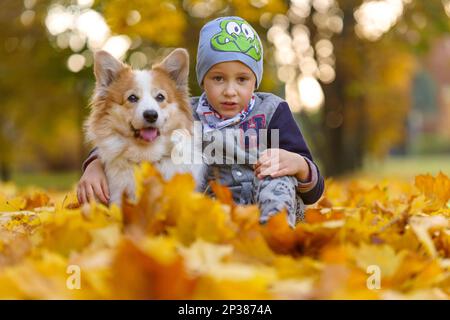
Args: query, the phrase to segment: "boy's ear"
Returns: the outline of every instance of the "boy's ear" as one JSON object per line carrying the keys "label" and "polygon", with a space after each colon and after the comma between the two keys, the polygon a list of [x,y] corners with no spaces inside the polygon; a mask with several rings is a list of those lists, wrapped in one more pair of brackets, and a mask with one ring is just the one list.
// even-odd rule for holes
{"label": "boy's ear", "polygon": [[117,77],[122,70],[126,68],[126,65],[112,56],[112,55],[105,51],[97,51],[94,56],[94,72],[96,79],[96,86],[97,90],[106,89]]}
{"label": "boy's ear", "polygon": [[160,64],[154,65],[152,69],[159,68],[164,69],[175,82],[176,80],[177,87],[180,89],[186,89],[188,85],[189,63],[189,55],[187,50],[182,48],[177,48],[170,53]]}

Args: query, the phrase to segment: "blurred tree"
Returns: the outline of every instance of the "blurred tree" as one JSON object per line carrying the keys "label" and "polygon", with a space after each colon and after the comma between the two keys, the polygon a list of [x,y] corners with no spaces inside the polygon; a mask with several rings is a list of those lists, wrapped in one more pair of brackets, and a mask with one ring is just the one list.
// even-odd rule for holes
{"label": "blurred tree", "polygon": [[8,180],[11,176],[11,171],[20,165],[24,169],[66,169],[78,166],[80,159],[80,133],[82,114],[86,100],[76,84],[83,77],[83,73],[76,76],[68,71],[66,67],[67,57],[49,43],[44,21],[50,1],[39,1],[29,10],[28,17],[24,17],[24,5],[23,1],[5,0],[1,2],[0,19],[0,37],[1,41],[0,52],[0,103],[1,107],[0,118],[1,129],[0,134],[0,152],[1,180]]}
{"label": "blurred tree", "polygon": [[[329,39],[333,45],[335,80],[322,84],[325,100],[323,107],[314,116],[304,111],[300,117],[307,126],[313,149],[319,157],[327,175],[340,175],[359,168],[363,165],[363,158],[368,155],[380,158],[386,156],[390,149],[401,142],[406,136],[405,121],[411,106],[411,84],[420,56],[437,37],[449,31],[449,20],[441,1],[390,1],[403,6],[403,13],[397,21],[392,21],[392,28],[385,30],[379,34],[365,37],[357,20],[357,9],[370,1],[350,0],[336,2],[316,0],[310,3],[308,15],[296,24],[306,26],[311,44],[317,49],[318,42],[322,39]],[[328,9],[342,19],[342,30],[334,37],[322,26],[327,24],[327,17],[319,3],[336,3]],[[371,19],[387,17],[393,12],[372,12],[367,13]],[[382,24],[370,21],[372,29],[383,28]],[[290,23],[290,30],[295,29],[296,23]],[[388,1],[379,1],[377,5],[381,3]]]}
{"label": "blurred tree", "polygon": [[[42,169],[61,170],[78,168],[87,151],[83,143],[82,124],[88,112],[87,106],[89,96],[92,92],[94,80],[89,58],[89,49],[87,41],[80,49],[67,38],[67,33],[59,37],[51,35],[46,27],[46,20],[50,8],[57,4],[64,6],[75,12],[82,12],[82,8],[77,1],[66,0],[19,1],[6,0],[1,2],[0,23],[0,38],[3,44],[0,48],[0,102],[2,106],[0,140],[0,172],[2,180],[10,179],[12,169],[31,170]],[[257,8],[246,3],[219,0],[215,1],[153,1],[149,0],[123,1],[95,1],[93,8],[105,17],[113,34],[126,34],[134,41],[126,57],[131,64],[137,64],[132,53],[142,53],[146,55],[145,62],[138,67],[147,67],[163,57],[171,48],[180,46],[188,48],[191,53],[195,53],[200,29],[205,22],[213,17],[225,14],[238,14],[252,21],[257,21],[259,17]],[[81,53],[86,59],[86,64],[80,71],[72,72],[68,70],[68,60],[75,53]],[[285,3],[280,0],[269,0],[266,4],[269,13],[283,13],[286,9]],[[262,86],[273,90],[275,67],[269,65],[265,70],[268,75]],[[201,92],[196,84],[195,77],[191,76],[190,83],[194,94]],[[195,75],[195,55],[191,54],[191,75]],[[264,34],[264,30],[257,24],[258,31]],[[71,45],[60,45],[67,40]]]}
{"label": "blurred tree", "polygon": [[[416,68],[416,57],[425,52],[436,37],[450,30],[449,19],[440,1],[411,1],[409,5],[405,2],[404,13],[393,28],[376,41],[371,41],[358,37],[355,31],[355,9],[362,1],[348,0],[339,3],[343,12],[344,21],[342,33],[334,40],[336,56],[336,78],[334,82],[323,86],[326,99],[324,107],[321,111],[322,116],[320,130],[326,133],[322,145],[320,155],[327,173],[331,175],[341,174],[361,167],[365,155],[384,157],[391,148],[400,143],[406,136],[405,120],[411,107],[411,84]],[[334,127],[332,119],[333,112],[340,112],[342,116],[341,125]]]}
{"label": "blurred tree", "polygon": [[[133,63],[132,55],[134,51],[146,53],[147,67],[166,54],[168,50],[154,50],[160,48],[186,47],[191,54],[190,86],[193,94],[200,94],[195,75],[196,54],[200,29],[208,21],[220,16],[229,15],[238,15],[249,21],[260,35],[267,48],[269,47],[266,37],[267,30],[260,23],[262,13],[269,18],[276,14],[283,14],[288,9],[288,4],[284,0],[248,1],[206,0],[171,0],[167,1],[147,0],[137,0],[133,1],[123,0],[111,1],[101,0],[96,2],[95,9],[100,11],[104,16],[114,34],[125,34],[131,37],[138,45],[132,48],[128,54],[129,62]],[[265,66],[265,78],[260,89],[267,90],[277,90],[276,77],[276,70],[270,57],[271,53],[269,49],[266,53]]]}
{"label": "blurred tree", "polygon": [[[277,42],[282,46],[297,41],[270,35],[274,25],[281,20],[288,35],[300,31],[299,26],[307,29],[308,54],[315,59],[320,69],[322,63],[317,53],[320,40],[329,40],[332,44],[332,56],[324,59],[333,68],[334,76],[326,80],[320,79],[326,102],[315,114],[302,112],[300,116],[311,147],[321,162],[327,175],[336,175],[361,167],[365,154],[383,156],[403,138],[403,123],[410,106],[410,82],[415,71],[416,55],[423,53],[434,39],[449,29],[449,21],[442,4],[450,1],[403,1],[403,13],[385,33],[369,40],[361,35],[355,11],[368,1],[356,0],[337,1],[331,0],[251,0],[247,1],[229,0],[118,0],[112,1],[96,0],[92,8],[105,17],[112,34],[125,34],[132,40],[125,58],[133,66],[141,68],[148,67],[174,47],[186,47],[191,54],[191,70],[190,85],[193,96],[201,93],[195,78],[195,59],[199,32],[204,23],[218,16],[238,15],[250,21],[262,39],[265,50],[264,78],[260,90],[282,95],[287,81],[302,75],[306,64],[309,69],[312,61],[294,60],[291,66],[296,70],[279,68],[278,60],[289,60],[289,55],[278,52],[272,43]],[[49,7],[56,2],[80,12],[77,1],[67,0],[18,1],[2,0],[0,14],[0,38],[3,44],[0,48],[0,102],[2,109],[0,116],[0,172],[3,179],[8,178],[13,164],[20,163],[32,168],[76,168],[85,154],[81,129],[94,79],[91,68],[92,54],[86,40],[81,47],[71,45],[61,46],[62,41],[70,42],[66,34],[57,37],[46,31],[45,20]],[[67,61],[75,52],[84,57],[85,65],[74,74],[67,69]],[[331,18],[324,13],[326,5],[330,7]],[[294,106],[297,98],[289,96]]]}
{"label": "blurred tree", "polygon": [[342,31],[333,41],[336,59],[335,66],[336,79],[331,83],[323,85],[325,100],[324,106],[320,111],[321,116],[320,122],[316,123],[316,130],[323,133],[322,139],[318,141],[318,152],[327,175],[339,175],[362,167],[365,155],[371,155],[381,157],[385,156],[391,147],[402,141],[404,137],[404,120],[407,116],[409,105],[409,83],[414,71],[414,58],[405,42],[399,42],[395,35],[391,33],[386,35],[377,41],[362,40],[355,32],[356,22],[354,12],[361,1],[347,1],[340,3],[343,19],[343,26]]}

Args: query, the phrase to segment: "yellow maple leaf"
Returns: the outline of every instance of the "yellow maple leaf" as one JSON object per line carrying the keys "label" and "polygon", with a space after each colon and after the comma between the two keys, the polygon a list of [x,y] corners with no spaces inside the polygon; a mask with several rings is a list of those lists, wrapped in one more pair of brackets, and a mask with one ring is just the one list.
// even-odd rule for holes
{"label": "yellow maple leaf", "polygon": [[431,199],[437,202],[441,206],[445,206],[450,199],[450,178],[446,175],[441,172],[435,177],[434,177],[429,174],[416,176],[415,181],[415,185],[426,197]]}
{"label": "yellow maple leaf", "polygon": [[406,254],[406,252],[402,252],[396,253],[394,249],[389,245],[372,245],[364,243],[361,243],[359,247],[355,247],[350,249],[351,252],[357,266],[366,272],[370,266],[375,266],[380,269],[382,278],[389,277],[393,276],[397,271],[400,266],[402,261]]}

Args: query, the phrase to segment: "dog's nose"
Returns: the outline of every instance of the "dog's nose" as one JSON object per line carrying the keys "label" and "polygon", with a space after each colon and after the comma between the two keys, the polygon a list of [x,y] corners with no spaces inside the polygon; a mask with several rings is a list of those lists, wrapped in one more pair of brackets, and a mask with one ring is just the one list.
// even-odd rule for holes
{"label": "dog's nose", "polygon": [[143,114],[144,119],[151,123],[152,123],[156,121],[158,117],[158,113],[154,110],[145,110]]}

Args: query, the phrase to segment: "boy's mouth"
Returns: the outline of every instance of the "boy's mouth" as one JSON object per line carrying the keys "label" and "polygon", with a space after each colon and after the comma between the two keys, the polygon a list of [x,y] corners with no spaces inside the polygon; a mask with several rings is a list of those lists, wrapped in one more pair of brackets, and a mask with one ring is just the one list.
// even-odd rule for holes
{"label": "boy's mouth", "polygon": [[134,134],[135,138],[143,140],[147,142],[151,142],[155,140],[160,134],[159,130],[157,128],[153,127],[146,127],[139,129],[134,128],[132,124],[130,122],[130,127]]}
{"label": "boy's mouth", "polygon": [[237,106],[238,106],[238,104],[233,102],[223,102],[220,104],[226,108],[233,108]]}

